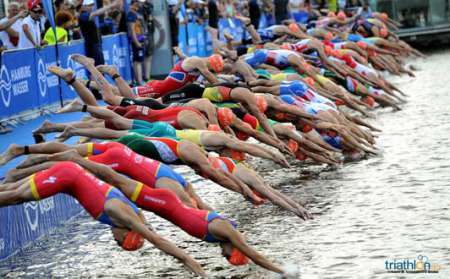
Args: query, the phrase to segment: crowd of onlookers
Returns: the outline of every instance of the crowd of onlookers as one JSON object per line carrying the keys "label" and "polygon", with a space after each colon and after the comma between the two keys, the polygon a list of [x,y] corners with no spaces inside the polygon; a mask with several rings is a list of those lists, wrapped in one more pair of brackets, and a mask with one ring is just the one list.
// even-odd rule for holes
{"label": "crowd of onlookers", "polygon": [[[151,57],[154,46],[154,33],[156,21],[154,21],[152,0],[129,0],[126,10],[124,6],[125,0],[53,0],[55,15],[55,31],[51,26],[42,5],[41,0],[16,0],[10,2],[7,8],[6,17],[0,20],[0,51],[7,49],[28,48],[39,48],[43,46],[67,42],[71,40],[84,39],[86,54],[95,60],[95,64],[104,64],[101,35],[115,34],[121,32],[127,32],[130,40],[133,59],[133,66],[137,83],[141,83],[150,78]],[[257,28],[263,15],[268,24],[278,24],[302,11],[309,13],[313,7],[317,9],[327,8],[331,11],[336,11],[353,6],[361,5],[361,0],[220,0],[216,1],[192,0],[167,0],[169,12],[170,35],[173,47],[178,45],[178,32],[181,24],[194,23],[202,24],[207,22],[212,28],[218,28],[219,18],[232,18],[238,15],[250,17],[253,25]]]}

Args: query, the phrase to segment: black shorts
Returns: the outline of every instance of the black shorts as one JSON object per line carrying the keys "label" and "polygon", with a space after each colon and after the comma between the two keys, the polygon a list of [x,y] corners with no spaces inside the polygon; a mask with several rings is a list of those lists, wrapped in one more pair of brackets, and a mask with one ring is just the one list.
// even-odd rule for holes
{"label": "black shorts", "polygon": [[162,104],[156,100],[151,98],[145,99],[138,99],[140,100],[128,98],[123,98],[120,104],[120,106],[125,107],[133,105],[143,106],[147,107],[151,109],[158,110],[164,109],[168,107],[167,105]]}
{"label": "black shorts", "polygon": [[[144,47],[139,48],[133,43],[132,42],[132,47],[133,61],[136,62],[142,62],[144,61],[145,53]],[[143,46],[143,43],[141,43],[141,46]]]}

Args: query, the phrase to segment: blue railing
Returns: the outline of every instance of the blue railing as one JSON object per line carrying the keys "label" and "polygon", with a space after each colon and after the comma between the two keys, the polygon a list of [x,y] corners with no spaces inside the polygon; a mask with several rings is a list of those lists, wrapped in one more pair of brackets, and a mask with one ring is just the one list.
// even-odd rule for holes
{"label": "blue railing", "polygon": [[[74,91],[62,81],[60,85],[59,79],[55,76],[47,71],[47,67],[53,65],[57,65],[57,52],[59,57],[59,65],[64,68],[72,68],[76,73],[78,78],[86,78],[86,73],[82,66],[70,59],[70,55],[76,53],[84,54],[84,45],[83,41],[75,41],[68,44],[59,45],[57,50],[55,46],[49,46],[40,50],[34,49],[25,49],[2,52],[0,67],[0,119],[8,118],[28,110],[39,109],[53,103],[59,102],[60,96],[64,99],[73,99],[76,95]],[[118,34],[103,37],[103,51],[106,63],[116,65],[119,69],[122,76],[127,80],[131,80],[132,76],[128,40],[126,34]]]}

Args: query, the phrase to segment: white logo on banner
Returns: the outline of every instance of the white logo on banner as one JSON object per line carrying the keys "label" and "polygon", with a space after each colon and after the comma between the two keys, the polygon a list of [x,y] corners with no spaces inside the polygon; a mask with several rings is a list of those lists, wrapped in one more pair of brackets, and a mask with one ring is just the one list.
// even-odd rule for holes
{"label": "white logo on banner", "polygon": [[37,229],[38,225],[39,218],[38,203],[36,202],[29,202],[24,204],[24,209],[27,220],[30,227],[32,231],[35,231]]}
{"label": "white logo on banner", "polygon": [[1,238],[0,241],[0,251],[4,250],[5,246],[5,243],[3,238]]}
{"label": "white logo on banner", "polygon": [[43,61],[39,57],[38,67],[38,71],[37,75],[39,88],[41,96],[44,97],[46,96],[47,88],[47,80],[46,69]]}
{"label": "white logo on banner", "polygon": [[9,107],[11,99],[12,89],[10,76],[8,71],[4,64],[2,66],[0,72],[0,93],[2,97],[3,103],[5,107]]}
{"label": "white logo on banner", "polygon": [[112,56],[112,61],[113,65],[117,66],[115,67],[119,67],[121,66],[120,59],[120,54],[118,49],[116,45],[117,44],[113,44],[112,54],[113,58]]}

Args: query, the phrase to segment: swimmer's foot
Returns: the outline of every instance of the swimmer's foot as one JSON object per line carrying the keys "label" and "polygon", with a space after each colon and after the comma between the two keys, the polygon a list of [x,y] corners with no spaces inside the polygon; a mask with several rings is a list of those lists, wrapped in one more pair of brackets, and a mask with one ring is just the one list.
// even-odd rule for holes
{"label": "swimmer's foot", "polygon": [[112,77],[113,76],[119,73],[116,67],[112,65],[98,65],[100,66],[96,66],[97,70],[104,74],[106,74]]}
{"label": "swimmer's foot", "polygon": [[67,140],[71,137],[73,136],[73,131],[75,128],[71,126],[67,126],[64,130],[63,132],[58,135],[57,135],[55,139],[59,142],[63,142]]}
{"label": "swimmer's foot", "polygon": [[228,31],[224,31],[224,35],[223,33],[225,39],[228,41],[233,41],[234,39],[234,38]]}
{"label": "swimmer's foot", "polygon": [[47,155],[43,154],[33,154],[31,155],[30,155],[22,162],[18,165],[15,167],[18,169],[22,169],[30,167],[47,161]]}
{"label": "swimmer's foot", "polygon": [[82,65],[87,66],[93,65],[95,64],[95,60],[93,59],[80,54],[72,54],[69,58],[77,62]]}
{"label": "swimmer's foot", "polygon": [[76,161],[76,159],[78,159],[82,158],[77,151],[72,149],[73,150],[68,150],[63,152],[52,154],[47,156],[47,159],[50,161]]}
{"label": "swimmer's foot", "polygon": [[48,69],[48,71],[64,80],[65,82],[69,82],[73,80],[74,76],[74,73],[72,69],[64,69],[60,67],[56,66],[49,66]]}
{"label": "swimmer's foot", "polygon": [[40,127],[32,131],[33,135],[36,134],[43,134],[55,132],[61,132],[60,128],[58,124],[51,123],[50,121],[46,120],[45,120]]}
{"label": "swimmer's foot", "polygon": [[23,154],[23,150],[22,149],[19,145],[15,144],[11,144],[5,151],[4,153],[0,155],[0,166],[2,166],[18,156],[22,155]]}
{"label": "swimmer's foot", "polygon": [[59,113],[65,113],[81,111],[83,107],[83,106],[82,102],[78,99],[76,99],[74,100],[56,112]]}

